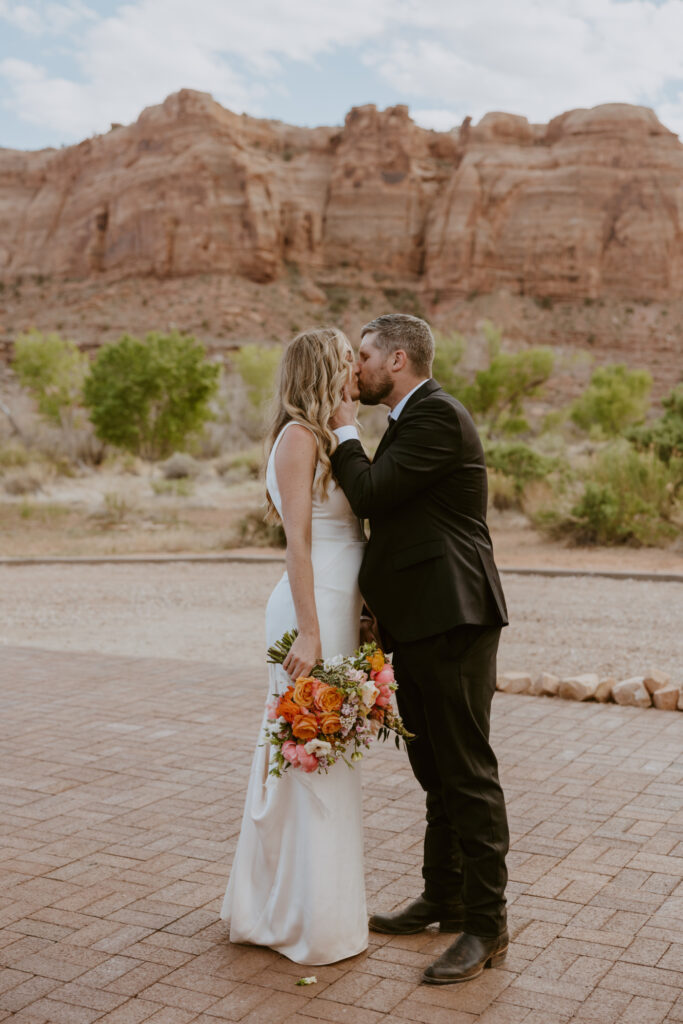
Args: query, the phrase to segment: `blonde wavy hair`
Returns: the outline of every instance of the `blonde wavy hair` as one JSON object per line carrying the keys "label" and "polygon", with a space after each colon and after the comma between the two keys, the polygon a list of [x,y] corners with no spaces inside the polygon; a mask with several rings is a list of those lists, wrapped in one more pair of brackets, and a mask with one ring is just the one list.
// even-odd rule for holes
{"label": "blonde wavy hair", "polygon": [[[326,497],[332,478],[330,456],[339,442],[329,425],[330,417],[342,400],[344,387],[348,380],[349,365],[346,356],[351,346],[343,332],[333,327],[321,327],[302,332],[287,345],[280,363],[276,391],[271,410],[269,429],[266,438],[266,461],[271,451],[276,439],[287,422],[294,421],[308,427],[315,434],[318,462],[323,469],[316,479],[314,489],[319,497]],[[269,494],[266,494],[267,506],[265,521],[271,523],[280,523],[280,518]]]}

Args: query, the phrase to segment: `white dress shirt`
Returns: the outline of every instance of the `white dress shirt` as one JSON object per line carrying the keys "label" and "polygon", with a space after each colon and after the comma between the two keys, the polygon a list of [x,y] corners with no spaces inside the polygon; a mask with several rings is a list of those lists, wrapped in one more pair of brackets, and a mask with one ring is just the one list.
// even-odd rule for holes
{"label": "white dress shirt", "polygon": [[[397,420],[406,404],[413,394],[425,383],[432,378],[426,378],[421,381],[396,404],[389,414],[389,419]],[[344,425],[334,430],[340,444],[352,439],[360,440],[358,431],[355,425]]]}

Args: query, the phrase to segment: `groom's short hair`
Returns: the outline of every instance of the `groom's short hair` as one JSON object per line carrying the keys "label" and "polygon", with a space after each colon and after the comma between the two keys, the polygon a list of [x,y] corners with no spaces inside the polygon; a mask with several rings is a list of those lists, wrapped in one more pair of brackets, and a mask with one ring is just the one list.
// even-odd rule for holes
{"label": "groom's short hair", "polygon": [[434,340],[430,327],[424,320],[411,315],[395,313],[381,315],[363,326],[361,330],[361,339],[371,333],[376,335],[373,343],[387,355],[398,349],[404,350],[415,372],[431,375],[435,346]]}

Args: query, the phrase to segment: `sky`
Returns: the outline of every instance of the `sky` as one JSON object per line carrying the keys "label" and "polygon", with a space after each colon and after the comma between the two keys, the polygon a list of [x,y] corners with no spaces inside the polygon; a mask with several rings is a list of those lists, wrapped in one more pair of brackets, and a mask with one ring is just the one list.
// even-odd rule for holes
{"label": "sky", "polygon": [[566,110],[609,102],[626,102],[651,106],[666,126],[683,137],[683,0],[147,0],[35,0],[31,2],[0,1],[0,147],[31,149],[68,144],[109,129],[111,122],[130,123],[142,110],[184,87],[205,91],[231,110],[307,126],[342,124],[349,107],[370,102],[381,108],[398,103],[407,103],[415,122],[446,131],[470,115],[475,123],[488,111],[508,111],[541,123]]}

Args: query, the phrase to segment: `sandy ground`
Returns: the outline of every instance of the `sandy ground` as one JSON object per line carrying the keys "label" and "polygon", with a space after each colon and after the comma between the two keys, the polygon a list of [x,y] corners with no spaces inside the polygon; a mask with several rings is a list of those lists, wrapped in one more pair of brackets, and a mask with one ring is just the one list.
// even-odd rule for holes
{"label": "sandy ground", "polygon": [[[2,675],[2,644],[17,644],[64,651],[90,651],[146,657],[156,656],[252,665],[257,673],[263,663],[263,611],[270,591],[283,570],[280,564],[168,564],[164,565],[104,565],[0,566],[0,679]],[[656,666],[670,672],[676,681],[683,684],[683,583],[607,579],[529,577],[505,573],[503,579],[512,623],[503,633],[499,663],[503,670],[553,671],[561,675],[589,670],[624,678]]]}

